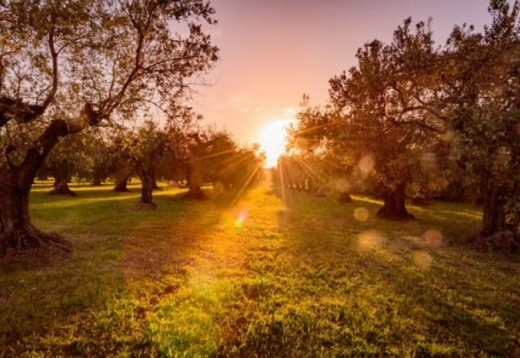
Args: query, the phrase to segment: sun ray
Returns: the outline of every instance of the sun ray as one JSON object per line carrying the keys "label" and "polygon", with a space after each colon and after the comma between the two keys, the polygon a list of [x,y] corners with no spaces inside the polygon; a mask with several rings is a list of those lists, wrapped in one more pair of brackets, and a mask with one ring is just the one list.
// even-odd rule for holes
{"label": "sun ray", "polygon": [[232,153],[236,151],[236,149],[226,149],[228,150],[224,150],[206,155],[198,157],[196,158],[200,160],[205,159],[216,157],[230,153]]}
{"label": "sun ray", "polygon": [[286,194],[285,177],[284,169],[282,164],[280,163],[278,166],[279,175],[280,179],[280,189],[283,203],[286,204],[287,202]]}
{"label": "sun ray", "polygon": [[317,179],[320,183],[325,185],[327,181],[326,181],[325,177],[321,175],[309,164],[304,160],[302,159],[297,159],[301,164],[313,178]]}
{"label": "sun ray", "polygon": [[260,166],[255,166],[255,167],[241,185],[236,192],[231,202],[231,206],[235,206],[244,190],[257,173],[261,168]]}

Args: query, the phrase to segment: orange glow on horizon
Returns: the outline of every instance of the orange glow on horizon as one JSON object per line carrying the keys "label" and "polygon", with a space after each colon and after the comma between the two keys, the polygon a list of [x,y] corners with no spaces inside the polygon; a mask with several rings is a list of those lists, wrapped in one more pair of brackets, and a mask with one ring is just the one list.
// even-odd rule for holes
{"label": "orange glow on horizon", "polygon": [[258,141],[262,151],[264,151],[266,155],[266,160],[265,167],[276,167],[278,158],[284,153],[287,140],[287,131],[290,125],[296,121],[292,119],[284,119],[282,120],[277,120],[269,122],[263,127],[258,136]]}

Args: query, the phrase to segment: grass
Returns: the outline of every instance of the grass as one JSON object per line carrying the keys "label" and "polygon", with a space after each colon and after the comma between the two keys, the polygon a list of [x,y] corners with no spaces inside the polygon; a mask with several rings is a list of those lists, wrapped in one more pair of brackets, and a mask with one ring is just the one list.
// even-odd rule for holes
{"label": "grass", "polygon": [[402,356],[520,356],[520,262],[518,258],[474,252],[463,244],[466,237],[478,229],[481,214],[478,208],[469,205],[438,203],[411,209],[417,220],[405,223],[385,222],[374,217],[380,203],[373,199],[355,196],[352,204],[340,204],[330,199],[294,192],[278,195],[266,184],[248,192],[231,207],[223,199],[215,202],[192,202],[179,200],[180,189],[170,188],[156,193],[157,212],[137,212],[132,210],[139,198],[138,189],[123,194],[110,192],[109,187],[74,186],[80,196],[68,198],[46,196],[47,187],[40,183],[32,193],[33,220],[43,229],[61,233],[74,244],[72,255],[54,255],[48,259],[7,261],[0,264],[0,356],[360,356],[379,355]]}

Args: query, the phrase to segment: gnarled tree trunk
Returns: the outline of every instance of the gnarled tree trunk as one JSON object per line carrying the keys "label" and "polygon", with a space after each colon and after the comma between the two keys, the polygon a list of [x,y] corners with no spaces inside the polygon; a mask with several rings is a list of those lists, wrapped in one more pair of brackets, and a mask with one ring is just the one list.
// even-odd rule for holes
{"label": "gnarled tree trunk", "polygon": [[[159,146],[154,150],[148,154],[148,158],[135,158],[134,163],[135,169],[141,180],[141,197],[136,209],[139,210],[154,210],[158,207],[152,200],[152,196],[155,180],[156,171],[164,153],[163,147]],[[146,166],[145,162],[149,163]]]}
{"label": "gnarled tree trunk", "polygon": [[153,183],[154,183],[153,176],[149,173],[144,172],[140,177],[142,183],[141,186],[141,194],[140,201],[137,206],[137,210],[153,210],[157,208],[157,205],[152,201]]}
{"label": "gnarled tree trunk", "polygon": [[34,227],[31,221],[29,207],[30,191],[37,172],[49,152],[56,143],[59,137],[73,132],[64,120],[54,120],[39,138],[35,147],[28,150],[22,163],[18,165],[7,163],[0,167],[0,252],[5,254],[8,250],[20,250],[43,247],[52,244],[66,251],[71,251],[71,246],[57,235],[44,233]]}
{"label": "gnarled tree trunk", "polygon": [[483,186],[482,199],[483,197],[483,225],[481,235],[485,238],[506,230],[506,220],[504,208],[505,202],[504,196],[500,189],[494,180],[487,180]]}
{"label": "gnarled tree trunk", "polygon": [[67,162],[65,161],[55,165],[51,170],[52,173],[55,179],[54,185],[54,189],[49,192],[49,194],[54,195],[60,195],[77,196],[77,194],[70,189],[68,184],[70,179],[70,177]]}
{"label": "gnarled tree trunk", "polygon": [[56,180],[54,184],[54,189],[49,192],[49,194],[54,195],[60,195],[77,196],[77,194],[69,188],[68,181],[69,180],[65,178],[56,179]]}
{"label": "gnarled tree trunk", "polygon": [[394,191],[386,193],[383,197],[384,201],[383,207],[380,208],[377,213],[376,216],[381,218],[395,220],[411,220],[415,217],[407,211],[406,206],[406,202],[405,185],[400,183]]}
{"label": "gnarled tree trunk", "polygon": [[162,188],[158,186],[157,181],[155,177],[155,175],[152,179],[152,189],[157,191],[158,190],[162,190]]}
{"label": "gnarled tree trunk", "polygon": [[507,192],[505,188],[500,186],[494,178],[485,178],[482,187],[483,209],[483,223],[481,232],[479,237],[476,237],[474,243],[476,248],[484,251],[491,250],[506,253],[515,253],[520,251],[520,238],[518,234],[518,229],[514,223],[508,223],[506,219],[506,210],[505,206],[508,199],[506,195]]}
{"label": "gnarled tree trunk", "polygon": [[184,196],[184,198],[198,200],[206,200],[207,196],[204,193],[201,188],[203,184],[202,168],[200,168],[200,162],[195,158],[190,161],[188,169],[188,186],[189,190]]}
{"label": "gnarled tree trunk", "polygon": [[187,176],[189,190],[183,197],[187,199],[202,200],[206,200],[208,198],[201,189],[204,179],[203,164],[203,160],[207,153],[207,149],[215,142],[215,139],[204,142],[197,133],[190,135],[195,141],[197,143],[190,148],[190,157],[187,164],[188,165]]}
{"label": "gnarled tree trunk", "polygon": [[6,170],[2,170],[0,177],[0,206],[3,210],[0,210],[0,238],[3,254],[8,248],[23,249],[41,246],[39,234],[32,224],[29,212],[29,198],[31,186],[18,179],[14,174]]}
{"label": "gnarled tree trunk", "polygon": [[113,191],[118,192],[128,192],[129,190],[127,187],[128,182],[129,180],[129,176],[120,176],[115,179],[115,184],[113,190]]}
{"label": "gnarled tree trunk", "polygon": [[102,184],[102,178],[99,176],[95,174],[94,173],[92,180],[92,186],[101,186]]}

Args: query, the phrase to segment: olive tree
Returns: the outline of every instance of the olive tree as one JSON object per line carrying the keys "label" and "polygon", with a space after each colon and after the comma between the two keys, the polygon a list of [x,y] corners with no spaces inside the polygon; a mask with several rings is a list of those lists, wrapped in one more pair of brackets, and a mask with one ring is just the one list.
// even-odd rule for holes
{"label": "olive tree", "polygon": [[37,171],[50,151],[61,137],[80,132],[86,127],[137,119],[148,107],[164,107],[187,88],[187,81],[210,68],[218,56],[218,49],[211,44],[210,37],[203,30],[202,23],[212,24],[214,11],[210,4],[202,0],[136,0],[98,1],[62,0],[6,0],[1,3],[0,32],[0,205],[0,246],[4,252],[10,248],[19,249],[42,246],[50,242],[64,242],[56,236],[43,233],[32,224],[29,213],[29,192]]}
{"label": "olive tree", "polygon": [[425,155],[436,150],[440,134],[447,130],[439,112],[433,109],[421,100],[420,95],[427,89],[427,97],[435,97],[437,89],[431,73],[436,68],[437,60],[429,24],[418,22],[413,31],[411,25],[411,19],[407,19],[394,33],[393,41],[388,44],[375,40],[364,45],[357,53],[357,65],[330,80],[330,103],[323,111],[304,107],[300,115],[299,137],[307,138],[311,136],[325,151],[330,150],[352,167],[358,167],[375,182],[377,191],[384,201],[383,207],[376,213],[379,217],[393,219],[410,219],[414,217],[406,210],[407,188],[425,174],[421,162]]}
{"label": "olive tree", "polygon": [[519,237],[520,210],[518,205],[520,197],[520,122],[520,5],[517,0],[511,5],[505,0],[491,0],[489,9],[493,21],[481,32],[476,32],[472,27],[464,26],[455,27],[443,52],[442,82],[446,89],[448,105],[446,112],[448,117],[447,122],[454,138],[452,145],[457,155],[457,161],[466,174],[465,179],[479,185],[483,204],[483,218],[482,237],[509,236]]}

